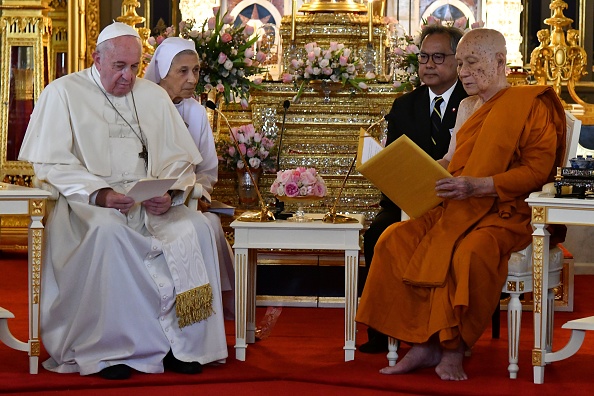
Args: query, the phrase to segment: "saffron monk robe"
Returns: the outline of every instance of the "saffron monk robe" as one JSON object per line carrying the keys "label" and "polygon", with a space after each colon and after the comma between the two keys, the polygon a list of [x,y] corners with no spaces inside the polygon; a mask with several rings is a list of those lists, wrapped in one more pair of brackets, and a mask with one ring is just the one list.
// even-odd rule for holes
{"label": "saffron monk robe", "polygon": [[561,164],[565,146],[565,119],[563,107],[552,89],[545,86],[509,87],[505,77],[505,40],[499,32],[489,29],[476,29],[467,33],[460,41],[456,55],[459,77],[470,97],[462,101],[449,154],[440,161],[454,177],[440,180],[436,184],[437,194],[445,199],[444,203],[416,219],[392,225],[382,234],[376,246],[373,262],[361,300],[357,320],[399,340],[414,344],[406,356],[393,367],[386,367],[380,372],[388,374],[403,374],[419,368],[436,366],[436,373],[444,380],[467,380],[462,364],[465,349],[472,346],[484,331],[499,300],[501,290],[507,275],[507,262],[512,252],[525,248],[531,241],[530,209],[524,200],[532,192],[538,190],[553,177],[556,166]]}

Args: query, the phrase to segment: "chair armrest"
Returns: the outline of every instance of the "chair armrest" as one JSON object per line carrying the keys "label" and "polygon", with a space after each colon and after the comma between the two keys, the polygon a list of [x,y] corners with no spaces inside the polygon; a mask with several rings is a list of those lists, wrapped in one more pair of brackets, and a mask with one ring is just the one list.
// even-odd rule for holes
{"label": "chair armrest", "polygon": [[199,206],[198,205],[198,200],[202,198],[203,194],[203,188],[201,184],[197,183],[196,183],[192,189],[192,190],[188,196],[186,203],[186,204],[189,208],[197,211]]}
{"label": "chair armrest", "polygon": [[57,201],[59,197],[59,192],[55,187],[43,180],[38,179],[36,176],[33,176],[32,181],[32,186],[36,188],[37,188],[50,192],[51,194],[47,199],[51,201]]}

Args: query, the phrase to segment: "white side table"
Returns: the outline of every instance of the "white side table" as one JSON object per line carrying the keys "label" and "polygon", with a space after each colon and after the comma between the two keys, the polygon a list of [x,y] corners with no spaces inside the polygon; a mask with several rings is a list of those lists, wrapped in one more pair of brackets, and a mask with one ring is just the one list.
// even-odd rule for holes
{"label": "white side table", "polygon": [[357,303],[357,287],[360,231],[363,227],[364,215],[351,215],[359,221],[357,223],[335,224],[321,222],[323,215],[307,214],[316,221],[302,223],[279,220],[272,222],[249,222],[235,221],[230,224],[235,229],[235,285],[236,309],[235,318],[236,340],[236,358],[245,362],[247,343],[255,343],[256,276],[257,249],[281,249],[344,250],[345,254],[345,343],[344,348],[346,361],[354,360],[356,331],[355,318]]}
{"label": "white side table", "polygon": [[40,287],[44,228],[42,222],[46,207],[46,198],[52,194],[41,189],[22,187],[4,183],[0,183],[0,216],[5,215],[25,215],[31,218],[28,233],[28,293],[29,335],[28,342],[23,342],[15,338],[10,332],[7,321],[15,316],[9,311],[0,306],[0,341],[14,349],[28,352],[30,373],[38,374],[38,363],[41,347],[39,337],[40,330],[39,325],[40,312],[39,308],[40,296]]}
{"label": "white side table", "polygon": [[565,347],[555,352],[552,351],[553,323],[554,308],[551,304],[553,300],[549,290],[549,254],[543,253],[548,250],[550,235],[546,228],[548,224],[583,225],[594,226],[594,201],[583,199],[553,198],[541,192],[534,192],[526,200],[532,210],[533,240],[533,303],[534,325],[534,347],[532,351],[532,360],[534,373],[534,383],[541,385],[544,381],[545,364],[571,357],[581,346],[586,330],[594,330],[594,321],[592,317],[568,322],[561,327],[573,330],[571,339]]}

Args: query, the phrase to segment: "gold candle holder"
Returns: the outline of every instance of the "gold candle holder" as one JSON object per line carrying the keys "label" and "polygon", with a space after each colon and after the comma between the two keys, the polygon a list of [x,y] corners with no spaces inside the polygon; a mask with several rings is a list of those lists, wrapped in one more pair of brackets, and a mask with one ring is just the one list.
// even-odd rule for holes
{"label": "gold candle holder", "polygon": [[373,38],[373,0],[368,0],[368,42],[372,44]]}
{"label": "gold candle holder", "polygon": [[297,6],[296,4],[296,0],[292,0],[292,5],[291,24],[291,42],[293,43],[295,40],[296,19],[296,10]]}

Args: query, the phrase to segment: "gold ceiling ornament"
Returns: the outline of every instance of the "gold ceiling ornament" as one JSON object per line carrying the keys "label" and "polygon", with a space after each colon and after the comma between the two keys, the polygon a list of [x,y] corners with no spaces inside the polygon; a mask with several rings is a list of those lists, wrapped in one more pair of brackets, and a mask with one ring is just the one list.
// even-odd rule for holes
{"label": "gold ceiling ornament", "polygon": [[313,0],[308,3],[304,3],[298,11],[307,13],[328,12],[339,12],[362,13],[366,13],[367,9],[365,5],[361,3],[358,3],[353,0]]}
{"label": "gold ceiling ornament", "polygon": [[540,44],[532,51],[530,63],[533,74],[538,84],[545,85],[551,83],[556,93],[560,97],[562,84],[567,84],[569,92],[573,100],[583,106],[586,114],[594,114],[594,105],[586,103],[575,93],[575,83],[581,79],[586,74],[587,56],[586,51],[579,44],[579,30],[569,28],[565,33],[564,28],[570,26],[573,20],[564,16],[563,12],[568,6],[566,2],[561,0],[552,0],[549,7],[553,15],[543,21],[552,28],[539,30],[537,36]]}

